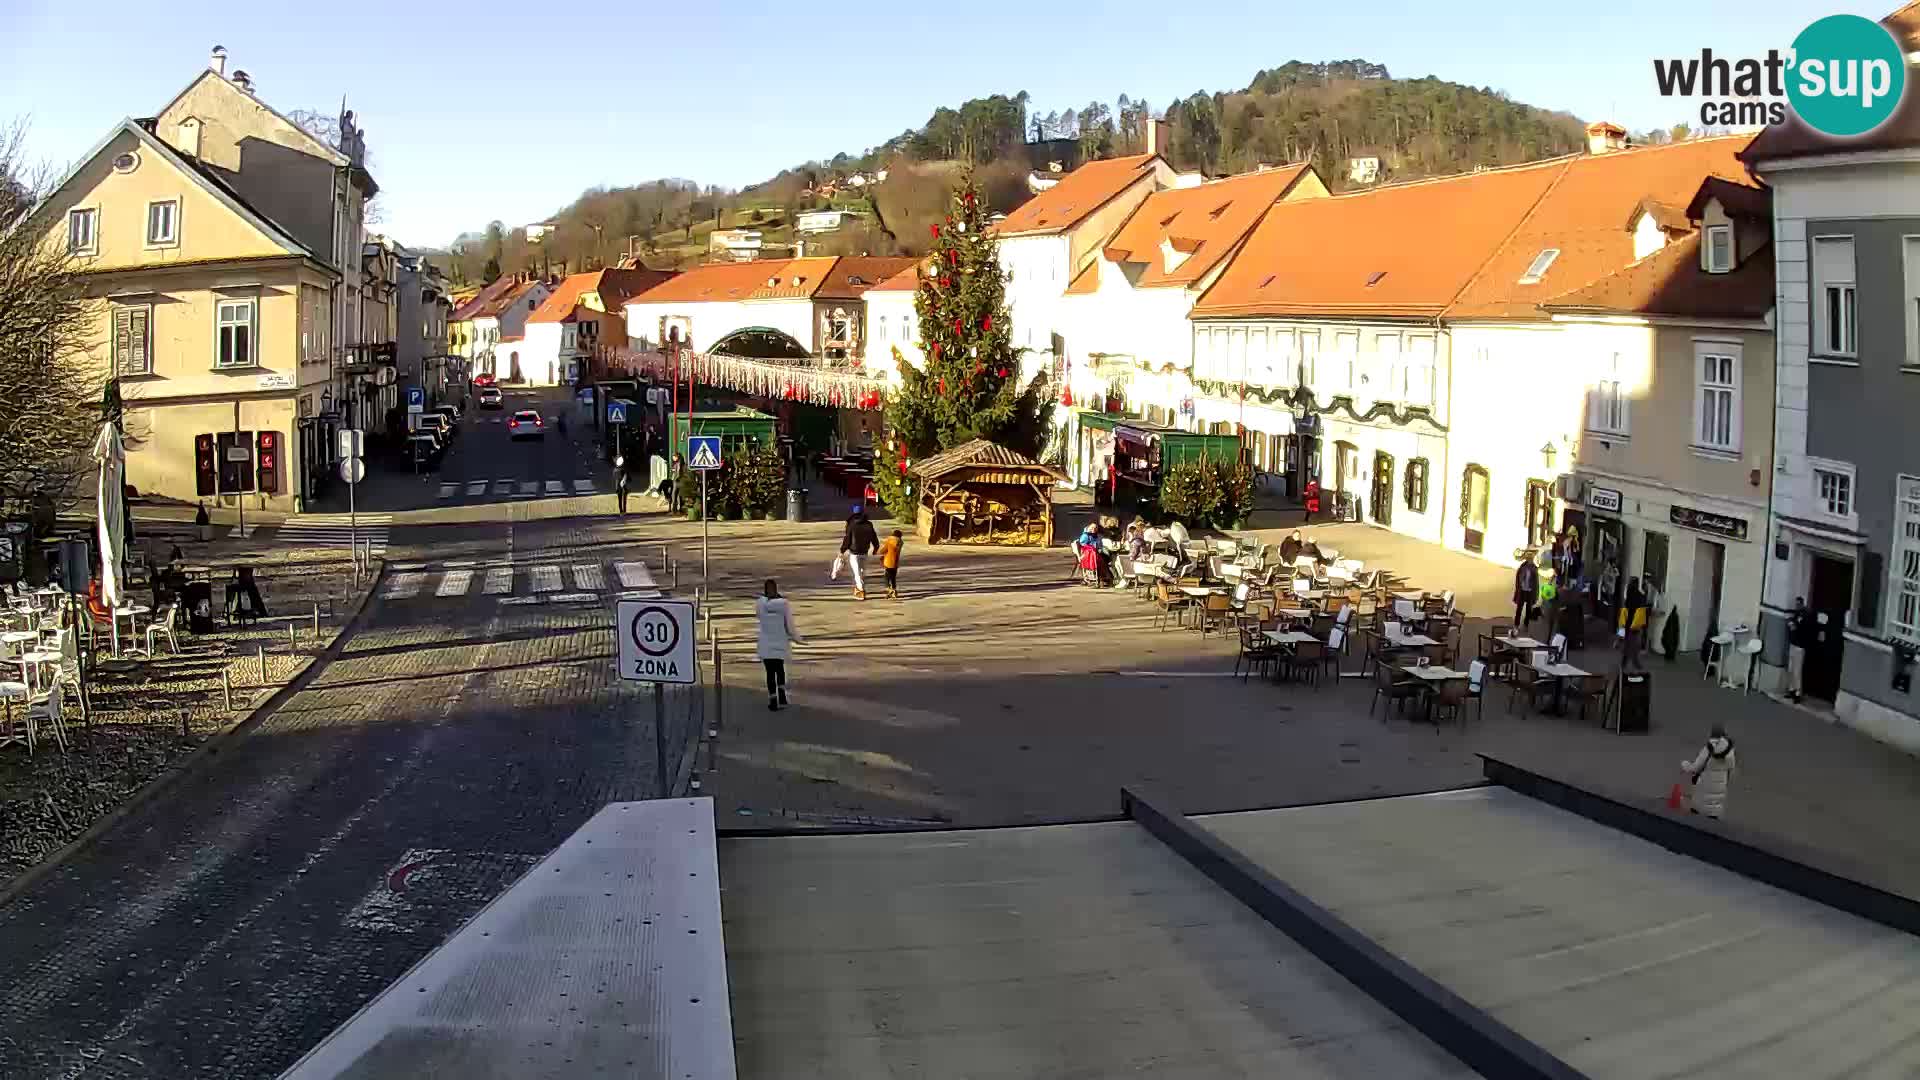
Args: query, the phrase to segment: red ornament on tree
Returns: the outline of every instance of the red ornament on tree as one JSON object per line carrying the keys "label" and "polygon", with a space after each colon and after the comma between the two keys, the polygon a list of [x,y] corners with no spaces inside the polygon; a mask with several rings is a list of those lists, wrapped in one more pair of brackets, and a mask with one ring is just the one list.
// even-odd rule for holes
{"label": "red ornament on tree", "polygon": [[1003,367],[997,368],[997,376],[1002,379],[1006,378],[1008,374],[1007,368]]}
{"label": "red ornament on tree", "polygon": [[943,275],[940,279],[940,288],[951,288],[951,278]]}
{"label": "red ornament on tree", "polygon": [[943,376],[938,379],[938,390],[940,394],[944,396],[946,393],[946,381]]}
{"label": "red ornament on tree", "polygon": [[932,357],[936,360],[940,357],[942,348],[941,343],[935,342],[932,347]]}
{"label": "red ornament on tree", "polygon": [[1073,400],[1070,388],[1064,388],[1062,395],[1062,404],[1070,408],[1073,404]]}
{"label": "red ornament on tree", "polygon": [[941,230],[937,224],[931,224],[929,225],[931,236],[936,239],[937,239]]}
{"label": "red ornament on tree", "polygon": [[984,318],[982,327],[984,332],[991,332],[992,326],[992,317],[989,315]]}

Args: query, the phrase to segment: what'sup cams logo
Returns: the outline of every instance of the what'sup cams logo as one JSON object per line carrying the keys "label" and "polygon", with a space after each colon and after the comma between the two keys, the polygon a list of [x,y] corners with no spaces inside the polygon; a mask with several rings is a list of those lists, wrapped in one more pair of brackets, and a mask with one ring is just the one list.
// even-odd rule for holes
{"label": "what'sup cams logo", "polygon": [[1907,89],[1907,64],[1900,44],[1885,27],[1857,15],[1830,15],[1811,24],[1795,38],[1789,51],[1769,50],[1764,58],[1727,59],[1703,48],[1698,57],[1653,60],[1658,90],[1663,97],[1703,99],[1698,114],[1701,125],[1709,127],[1753,127],[1784,122],[1789,108],[1810,128],[1830,136],[1847,137],[1870,133],[1893,114]]}

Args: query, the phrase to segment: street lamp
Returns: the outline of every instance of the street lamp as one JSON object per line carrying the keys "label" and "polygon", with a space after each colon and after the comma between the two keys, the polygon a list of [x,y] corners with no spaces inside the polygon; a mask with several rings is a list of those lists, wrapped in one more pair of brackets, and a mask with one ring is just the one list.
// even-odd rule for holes
{"label": "street lamp", "polygon": [[1550,471],[1554,468],[1554,464],[1557,452],[1556,448],[1550,440],[1541,447],[1541,451],[1546,469]]}

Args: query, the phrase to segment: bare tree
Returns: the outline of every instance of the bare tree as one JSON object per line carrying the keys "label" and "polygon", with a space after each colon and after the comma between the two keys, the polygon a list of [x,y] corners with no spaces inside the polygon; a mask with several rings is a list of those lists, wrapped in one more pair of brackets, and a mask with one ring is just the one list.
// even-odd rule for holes
{"label": "bare tree", "polygon": [[81,273],[59,237],[50,238],[54,223],[27,217],[52,186],[45,169],[28,170],[23,162],[24,122],[0,131],[0,448],[0,519],[70,507],[93,468],[88,453],[99,422],[105,377],[90,354],[90,307]]}

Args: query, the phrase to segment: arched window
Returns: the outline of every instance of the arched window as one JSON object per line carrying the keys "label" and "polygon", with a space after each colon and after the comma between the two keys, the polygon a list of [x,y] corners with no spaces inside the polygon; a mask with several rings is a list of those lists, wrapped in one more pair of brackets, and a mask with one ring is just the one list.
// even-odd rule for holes
{"label": "arched window", "polygon": [[1384,526],[1391,526],[1393,503],[1392,493],[1395,464],[1393,456],[1382,451],[1375,451],[1371,489],[1371,516],[1375,522]]}
{"label": "arched window", "polygon": [[1490,475],[1484,467],[1477,464],[1470,464],[1464,469],[1461,498],[1460,521],[1463,527],[1463,545],[1467,550],[1477,553],[1483,552],[1488,519],[1488,507],[1490,495]]}
{"label": "arched window", "polygon": [[1404,501],[1410,512],[1423,514],[1427,511],[1429,462],[1424,458],[1416,458],[1409,461],[1406,467],[1404,483]]}

